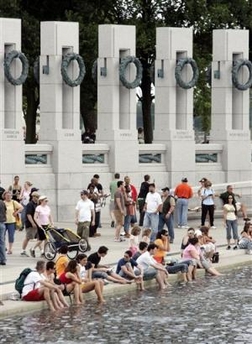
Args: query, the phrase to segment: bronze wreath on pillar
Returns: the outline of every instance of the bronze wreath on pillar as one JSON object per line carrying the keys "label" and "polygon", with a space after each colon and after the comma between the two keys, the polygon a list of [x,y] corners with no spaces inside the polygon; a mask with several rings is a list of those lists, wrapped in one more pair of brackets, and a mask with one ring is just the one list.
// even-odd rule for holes
{"label": "bronze wreath on pillar", "polygon": [[[233,62],[232,73],[232,80],[233,86],[239,90],[243,91],[249,89],[252,85],[252,62],[246,59],[239,59]],[[248,68],[249,73],[249,77],[246,83],[244,84],[240,83],[238,79],[238,75],[241,67],[242,67],[245,66]]]}
{"label": "bronze wreath on pillar", "polygon": [[[10,51],[12,52],[7,53],[7,54],[4,60],[4,70],[5,76],[10,83],[15,86],[24,84],[27,78],[29,70],[29,63],[25,55],[21,52],[14,50]],[[18,78],[14,78],[11,73],[10,68],[12,61],[17,58],[19,58],[22,64],[22,70],[21,74]]]}
{"label": "bronze wreath on pillar", "polygon": [[[126,57],[121,59],[121,61],[119,67],[119,72],[120,80],[125,87],[129,89],[133,89],[139,86],[141,82],[142,76],[142,65],[140,61],[140,60],[133,56],[128,56]],[[135,79],[131,82],[128,81],[125,76],[125,72],[127,67],[130,63],[133,63],[135,65],[136,69],[136,75]]]}
{"label": "bronze wreath on pillar", "polygon": [[[80,85],[82,82],[85,76],[86,71],[84,62],[82,58],[79,54],[73,53],[69,53],[65,55],[64,55],[62,60],[61,67],[61,71],[62,77],[65,83],[71,87],[75,87]],[[74,80],[71,79],[68,74],[67,70],[69,65],[73,60],[76,60],[79,66],[79,73],[78,77]]]}
{"label": "bronze wreath on pillar", "polygon": [[[199,71],[195,60],[191,58],[182,58],[180,59],[179,59],[176,65],[175,72],[175,77],[177,82],[180,87],[185,89],[189,89],[195,86],[198,80],[199,75]],[[193,75],[192,79],[188,82],[186,82],[182,79],[181,74],[181,73],[183,69],[186,64],[190,64],[192,68],[193,74]]]}

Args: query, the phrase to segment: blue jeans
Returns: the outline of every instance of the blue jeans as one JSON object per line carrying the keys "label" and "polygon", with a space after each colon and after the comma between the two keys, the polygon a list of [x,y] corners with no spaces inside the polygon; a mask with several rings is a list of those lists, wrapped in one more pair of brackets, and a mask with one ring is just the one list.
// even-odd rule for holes
{"label": "blue jeans", "polygon": [[134,225],[137,221],[136,215],[126,215],[124,219],[124,229],[125,233],[129,233],[130,225],[131,224],[133,224]]}
{"label": "blue jeans", "polygon": [[177,199],[176,208],[177,212],[178,226],[186,226],[187,224],[188,205],[188,199],[184,198],[179,198]]}
{"label": "blue jeans", "polygon": [[25,226],[26,214],[26,210],[27,206],[22,204],[23,208],[22,213],[21,211],[21,216],[22,228],[26,227]]}
{"label": "blue jeans", "polygon": [[168,272],[168,273],[173,274],[175,274],[179,272],[183,273],[187,273],[188,271],[188,265],[183,263],[177,263],[172,266],[167,265],[166,267],[165,267]]}
{"label": "blue jeans", "polygon": [[144,219],[143,226],[145,229],[149,228],[153,231],[151,233],[150,241],[154,242],[155,241],[158,230],[159,218],[159,214],[154,213],[150,213],[146,212],[145,213]]}
{"label": "blue jeans", "polygon": [[5,223],[6,232],[8,232],[8,242],[10,243],[14,243],[14,236],[16,228],[16,223]]}
{"label": "blue jeans", "polygon": [[1,222],[0,223],[0,262],[6,262],[5,244],[5,230],[6,232],[5,224]]}
{"label": "blue jeans", "polygon": [[172,214],[167,218],[165,218],[165,215],[161,213],[160,212],[159,217],[158,231],[161,231],[166,223],[166,227],[167,225],[170,240],[174,241],[174,223],[173,214]]}
{"label": "blue jeans", "polygon": [[226,235],[227,240],[230,240],[231,238],[231,229],[233,233],[233,239],[238,240],[238,229],[237,220],[226,220],[226,231],[227,237]]}

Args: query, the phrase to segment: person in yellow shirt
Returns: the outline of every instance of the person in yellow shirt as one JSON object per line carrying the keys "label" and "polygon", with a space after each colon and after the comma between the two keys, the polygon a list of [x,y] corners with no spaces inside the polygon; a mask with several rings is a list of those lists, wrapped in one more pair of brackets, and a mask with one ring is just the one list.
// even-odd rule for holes
{"label": "person in yellow shirt", "polygon": [[157,233],[157,236],[155,242],[154,242],[158,247],[153,258],[159,263],[162,264],[164,263],[164,258],[166,255],[170,250],[170,246],[168,236],[168,231],[163,229]]}
{"label": "person in yellow shirt", "polygon": [[62,245],[59,250],[59,254],[57,259],[55,263],[56,274],[57,278],[63,273],[64,273],[69,261],[69,258],[67,257],[68,247],[67,245]]}
{"label": "person in yellow shirt", "polygon": [[6,220],[5,224],[6,230],[8,233],[8,249],[7,254],[12,254],[12,249],[14,241],[14,236],[16,228],[16,217],[22,212],[23,208],[21,204],[14,200],[12,200],[12,196],[11,192],[7,191],[6,190],[3,194],[3,198],[5,205],[7,209],[6,214]]}

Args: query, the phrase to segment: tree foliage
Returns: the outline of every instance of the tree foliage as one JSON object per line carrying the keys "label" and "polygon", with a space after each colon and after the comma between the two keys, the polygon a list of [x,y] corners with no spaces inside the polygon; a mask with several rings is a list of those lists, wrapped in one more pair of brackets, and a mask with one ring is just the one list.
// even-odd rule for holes
{"label": "tree foliage", "polygon": [[[145,138],[146,143],[152,143],[152,135],[151,106],[153,99],[151,92],[152,74],[155,57],[155,44],[156,26],[193,27],[194,33],[194,57],[200,69],[200,78],[195,88],[194,103],[194,115],[202,117],[204,130],[209,131],[211,107],[210,96],[210,88],[206,85],[205,76],[205,71],[212,58],[212,29],[246,28],[251,31],[252,23],[252,2],[247,0],[180,0],[176,1],[172,0],[98,0],[94,1],[82,0],[63,0],[59,1],[53,0],[0,0],[0,17],[19,18],[22,13],[22,50],[30,61],[30,71],[29,76],[23,88],[24,96],[24,111],[27,128],[26,143],[36,143],[35,130],[37,108],[39,104],[39,90],[33,76],[33,64],[40,53],[39,39],[40,35],[40,21],[78,21],[80,28],[80,55],[84,58],[87,71],[84,82],[81,86],[81,97],[80,110],[85,126],[95,130],[97,125],[96,118],[97,87],[92,78],[91,73],[92,65],[98,55],[98,24],[125,24],[136,25],[136,56],[141,60],[143,67],[143,76],[141,85],[142,93],[141,97]],[[250,43],[252,43],[252,35],[250,35]]]}

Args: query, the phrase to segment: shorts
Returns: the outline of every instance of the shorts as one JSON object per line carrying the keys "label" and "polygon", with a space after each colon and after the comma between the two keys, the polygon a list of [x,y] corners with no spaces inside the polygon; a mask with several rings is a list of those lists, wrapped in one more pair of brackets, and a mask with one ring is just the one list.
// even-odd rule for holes
{"label": "shorts", "polygon": [[39,291],[41,289],[34,289],[31,291],[23,297],[22,298],[23,300],[28,301],[41,301],[45,300],[43,291],[41,294]]}
{"label": "shorts", "polygon": [[124,214],[122,214],[120,210],[114,210],[114,215],[116,222],[117,225],[121,225],[122,226],[124,222]]}
{"label": "shorts", "polygon": [[201,259],[200,261],[204,269],[207,270],[211,267],[211,263],[207,260],[205,259]]}
{"label": "shorts", "polygon": [[211,253],[209,252],[215,251],[215,245],[213,243],[209,242],[208,244],[201,245],[201,248],[205,248],[204,249],[206,253]]}
{"label": "shorts", "polygon": [[[45,234],[44,229],[43,229],[39,227],[38,228],[37,230],[38,236],[39,241],[43,241],[47,239],[46,238]],[[46,225],[45,227],[47,227]]]}
{"label": "shorts", "polygon": [[241,209],[241,203],[240,202],[236,202],[235,204],[237,212],[238,211],[242,210]]}
{"label": "shorts", "polygon": [[114,200],[111,200],[110,203],[109,208],[110,212],[113,212],[114,210]]}
{"label": "shorts", "polygon": [[29,240],[35,239],[35,237],[37,233],[37,229],[36,229],[32,227],[28,227],[27,229],[26,227],[26,239]]}

